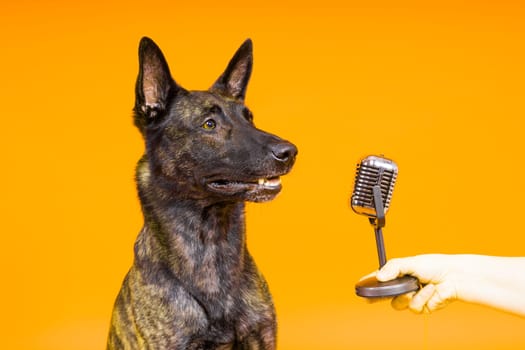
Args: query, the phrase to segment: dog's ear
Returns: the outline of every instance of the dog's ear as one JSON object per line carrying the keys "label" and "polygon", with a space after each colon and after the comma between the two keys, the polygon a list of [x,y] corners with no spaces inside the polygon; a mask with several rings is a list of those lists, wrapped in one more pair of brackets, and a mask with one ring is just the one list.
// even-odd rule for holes
{"label": "dog's ear", "polygon": [[210,90],[226,96],[231,97],[240,101],[244,101],[247,87],[251,74],[253,63],[253,54],[252,41],[248,38],[241,46],[230,61],[225,71],[218,79],[211,88]]}
{"label": "dog's ear", "polygon": [[135,112],[139,118],[141,115],[145,120],[140,121],[136,119],[136,122],[140,128],[153,120],[158,116],[165,112],[169,96],[177,91],[177,86],[171,76],[168,65],[159,47],[150,38],[144,37],[140,40],[139,49],[139,73],[136,84],[136,91]]}

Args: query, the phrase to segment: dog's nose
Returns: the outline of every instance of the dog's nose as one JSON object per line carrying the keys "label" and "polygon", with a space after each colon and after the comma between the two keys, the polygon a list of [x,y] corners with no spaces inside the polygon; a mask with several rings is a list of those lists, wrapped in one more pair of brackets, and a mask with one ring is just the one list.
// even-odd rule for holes
{"label": "dog's nose", "polygon": [[279,161],[285,163],[289,162],[294,160],[298,152],[296,146],[288,142],[279,142],[281,143],[274,144],[272,147],[272,153],[274,158]]}

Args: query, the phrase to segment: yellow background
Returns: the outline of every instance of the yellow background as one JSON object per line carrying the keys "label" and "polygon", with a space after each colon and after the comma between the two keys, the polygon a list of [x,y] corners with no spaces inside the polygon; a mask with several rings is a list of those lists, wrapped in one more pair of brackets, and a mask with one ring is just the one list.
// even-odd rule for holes
{"label": "yellow background", "polygon": [[134,166],[144,147],[131,121],[138,41],[143,34],[152,37],[165,52],[176,80],[188,89],[206,89],[218,77],[239,45],[249,36],[254,40],[255,66],[247,98],[258,126],[295,142],[300,151],[295,169],[284,180],[284,191],[273,203],[248,205],[248,238],[251,251],[270,284],[279,314],[279,349],[523,349],[525,345],[524,319],[480,306],[457,303],[426,317],[392,310],[387,302],[368,304],[354,295],[354,282],[378,265],[372,229],[365,218],[352,213],[348,204],[357,159],[367,154],[383,153],[397,162],[401,171],[384,232],[389,257],[431,252],[524,255],[524,184],[525,8],[520,1],[273,1],[60,1],[3,1],[0,5],[0,82],[1,166],[0,313],[2,348],[26,350],[103,349],[112,305],[123,277],[132,262],[132,244],[143,223],[133,181]]}

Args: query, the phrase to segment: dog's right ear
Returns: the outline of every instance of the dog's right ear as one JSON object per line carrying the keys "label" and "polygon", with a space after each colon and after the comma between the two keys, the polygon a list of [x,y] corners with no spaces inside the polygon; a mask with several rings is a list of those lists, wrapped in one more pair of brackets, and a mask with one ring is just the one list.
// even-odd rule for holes
{"label": "dog's right ear", "polygon": [[150,38],[144,37],[140,40],[139,49],[139,73],[136,84],[135,116],[135,122],[141,131],[147,125],[163,114],[166,110],[169,97],[176,92],[177,86],[170,73],[168,65],[159,47]]}

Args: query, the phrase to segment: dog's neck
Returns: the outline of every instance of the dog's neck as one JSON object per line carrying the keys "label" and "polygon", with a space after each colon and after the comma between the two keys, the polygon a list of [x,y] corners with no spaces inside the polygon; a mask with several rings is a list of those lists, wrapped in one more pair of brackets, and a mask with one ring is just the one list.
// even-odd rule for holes
{"label": "dog's neck", "polygon": [[144,266],[149,269],[153,266],[158,269],[166,269],[180,280],[192,285],[188,287],[207,294],[221,294],[221,290],[235,288],[235,284],[243,270],[252,261],[246,249],[245,230],[244,202],[203,203],[195,200],[171,198],[167,200],[158,197],[156,191],[146,182],[146,176],[137,179],[144,217],[144,226],[138,237],[135,249],[135,264]]}

